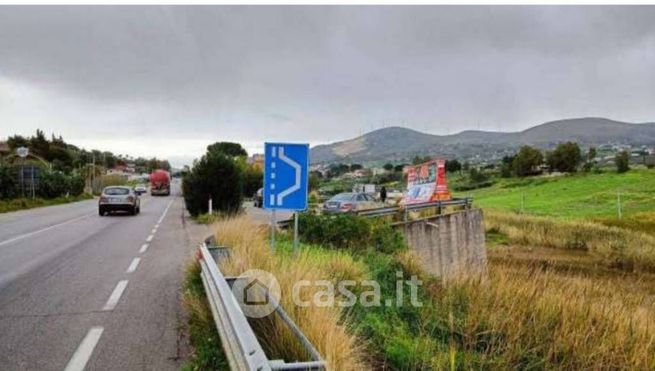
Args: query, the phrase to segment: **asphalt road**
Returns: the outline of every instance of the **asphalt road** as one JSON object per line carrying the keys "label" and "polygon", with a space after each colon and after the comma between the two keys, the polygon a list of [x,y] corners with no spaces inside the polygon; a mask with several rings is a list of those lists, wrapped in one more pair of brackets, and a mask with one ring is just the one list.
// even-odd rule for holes
{"label": "asphalt road", "polygon": [[[243,203],[243,207],[248,215],[252,221],[258,224],[266,224],[270,225],[271,219],[271,211],[261,208],[254,207],[252,201],[247,201]],[[276,213],[276,220],[278,221],[291,219],[293,216],[293,212],[278,210]]]}
{"label": "asphalt road", "polygon": [[180,292],[184,264],[192,254],[193,238],[183,218],[183,201],[179,196],[161,197],[142,196],[141,215],[99,217],[95,200],[5,214],[0,214],[0,370],[166,370],[179,368],[185,346],[178,329],[183,321]]}

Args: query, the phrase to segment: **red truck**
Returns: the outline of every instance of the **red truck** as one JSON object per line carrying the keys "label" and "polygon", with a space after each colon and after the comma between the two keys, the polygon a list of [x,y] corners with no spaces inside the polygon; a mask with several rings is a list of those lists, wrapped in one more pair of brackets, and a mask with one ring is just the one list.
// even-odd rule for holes
{"label": "red truck", "polygon": [[170,195],[170,182],[171,180],[169,171],[158,169],[152,172],[150,176],[151,195],[162,195],[166,196]]}

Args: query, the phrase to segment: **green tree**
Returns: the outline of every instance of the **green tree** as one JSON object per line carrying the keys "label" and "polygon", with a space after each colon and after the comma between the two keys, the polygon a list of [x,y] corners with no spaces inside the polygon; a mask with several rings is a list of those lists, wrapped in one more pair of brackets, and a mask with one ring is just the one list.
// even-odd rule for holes
{"label": "green tree", "polygon": [[57,171],[41,171],[39,175],[39,182],[38,193],[40,197],[47,198],[53,198],[65,195],[69,190],[70,182],[63,172]]}
{"label": "green tree", "polygon": [[18,195],[18,188],[17,175],[15,170],[8,166],[0,165],[0,199],[4,199],[13,198]]}
{"label": "green tree", "polygon": [[546,161],[551,171],[568,172],[566,173],[576,172],[578,167],[582,160],[582,153],[580,148],[576,142],[566,142],[558,145],[555,149],[547,154]]}
{"label": "green tree", "polygon": [[225,155],[234,157],[247,156],[247,152],[239,143],[229,142],[217,142],[212,144],[207,147],[207,152],[213,152],[225,154]]}
{"label": "green tree", "polygon": [[34,137],[30,138],[29,143],[30,150],[35,154],[47,160],[51,160],[50,159],[49,149],[50,145],[43,131],[38,128]]}
{"label": "green tree", "polygon": [[209,146],[207,152],[199,161],[195,162],[193,167],[183,180],[182,186],[186,208],[192,216],[208,212],[208,199],[212,197],[214,209],[230,214],[234,214],[240,210],[243,199],[244,179],[242,167],[231,154],[236,153],[230,150],[228,155],[222,151],[219,146]]}
{"label": "green tree", "polygon": [[407,164],[399,164],[394,166],[394,172],[402,172],[405,166],[407,166]]}
{"label": "green tree", "polygon": [[500,176],[504,178],[508,178],[512,176],[514,156],[504,156],[502,159],[500,169]]}
{"label": "green tree", "polygon": [[11,150],[14,150],[20,147],[28,147],[29,145],[29,140],[26,138],[22,136],[18,135],[15,135],[7,138],[7,143]]}
{"label": "green tree", "polygon": [[534,175],[539,173],[539,167],[543,162],[543,156],[541,152],[537,149],[527,145],[521,147],[519,151],[515,156],[512,164],[514,172],[517,176],[525,176]]}
{"label": "green tree", "polygon": [[358,164],[354,163],[356,164],[351,164],[350,167],[350,171],[354,171],[362,169],[364,167],[360,164]]}
{"label": "green tree", "polygon": [[394,169],[394,165],[390,163],[386,163],[386,165],[385,163],[383,167],[384,169],[384,170],[388,171],[392,171]]}
{"label": "green tree", "polygon": [[477,184],[485,182],[489,180],[489,176],[481,170],[478,169],[474,167],[471,167],[469,171],[469,176],[471,185],[472,184]]}
{"label": "green tree", "polygon": [[597,151],[595,147],[592,146],[588,148],[587,159],[588,162],[592,162],[596,160],[595,159],[597,155]]}
{"label": "green tree", "polygon": [[456,159],[451,159],[453,160],[447,160],[445,165],[446,167],[446,171],[449,172],[456,172],[461,171],[462,166],[460,162]]}
{"label": "green tree", "polygon": [[313,172],[309,174],[309,180],[308,178],[309,183],[308,186],[310,191],[316,190],[319,188],[320,184],[320,178]]}
{"label": "green tree", "polygon": [[263,187],[263,173],[260,168],[254,166],[246,165],[243,171],[244,182],[243,191],[244,197],[250,197],[254,195],[259,189]]}
{"label": "green tree", "polygon": [[615,162],[617,168],[617,172],[620,173],[624,173],[630,170],[629,163],[629,159],[630,155],[628,151],[624,150],[622,151],[616,155]]}

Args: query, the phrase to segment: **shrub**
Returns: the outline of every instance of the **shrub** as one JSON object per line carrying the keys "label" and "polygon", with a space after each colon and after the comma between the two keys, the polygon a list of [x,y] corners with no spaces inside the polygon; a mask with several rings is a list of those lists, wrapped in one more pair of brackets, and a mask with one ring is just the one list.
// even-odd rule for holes
{"label": "shrub", "polygon": [[65,195],[69,189],[69,181],[68,177],[61,172],[57,171],[41,171],[39,177],[38,196],[45,198],[53,198]]}
{"label": "shrub", "polygon": [[539,173],[539,167],[543,161],[543,156],[541,152],[537,149],[527,145],[524,145],[514,157],[512,161],[512,165],[514,172],[517,176],[525,176],[534,175]]}
{"label": "shrub", "polygon": [[558,145],[553,151],[548,153],[546,160],[551,171],[556,170],[560,172],[575,172],[582,159],[582,153],[580,148],[576,142],[566,142]]}
{"label": "shrub", "polygon": [[16,179],[16,174],[11,167],[0,165],[0,198],[4,199],[16,197],[18,194],[18,185]]}
{"label": "shrub", "polygon": [[340,249],[351,249],[357,251],[364,251],[370,247],[382,252],[391,252],[404,248],[404,242],[401,234],[393,229],[390,225],[381,220],[369,219],[347,214],[341,214],[332,216],[326,215],[300,214],[299,219],[299,233],[305,241]]}
{"label": "shrub", "polygon": [[85,185],[85,181],[83,177],[79,175],[73,175],[68,178],[70,196],[71,195],[76,196],[81,195],[84,191]]}
{"label": "shrub", "polygon": [[235,213],[240,209],[243,198],[243,172],[236,159],[221,152],[209,151],[196,163],[188,174],[183,178],[182,189],[187,210],[193,216],[208,212],[208,201],[211,196],[213,202],[213,208],[218,211],[229,213]]}
{"label": "shrub", "polygon": [[629,158],[630,156],[628,152],[624,150],[625,151],[623,151],[616,155],[615,161],[618,173],[624,173],[630,170],[629,163]]}

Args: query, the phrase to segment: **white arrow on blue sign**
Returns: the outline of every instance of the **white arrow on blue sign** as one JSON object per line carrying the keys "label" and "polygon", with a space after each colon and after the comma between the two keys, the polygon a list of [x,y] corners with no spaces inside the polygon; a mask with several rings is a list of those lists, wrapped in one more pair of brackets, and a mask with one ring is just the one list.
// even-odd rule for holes
{"label": "white arrow on blue sign", "polygon": [[265,143],[265,154],[264,189],[263,196],[265,209],[279,209],[300,211],[307,209],[308,187],[309,144],[275,143]]}

